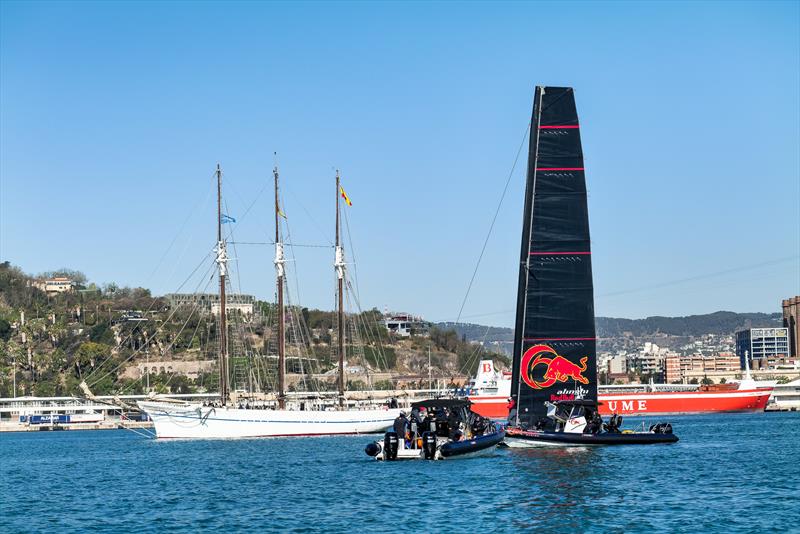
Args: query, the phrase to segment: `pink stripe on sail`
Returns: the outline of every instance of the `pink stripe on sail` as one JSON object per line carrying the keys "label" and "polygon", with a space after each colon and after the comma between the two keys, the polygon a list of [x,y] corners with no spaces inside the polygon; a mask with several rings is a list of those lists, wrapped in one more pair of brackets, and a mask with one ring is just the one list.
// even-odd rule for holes
{"label": "pink stripe on sail", "polygon": [[584,251],[580,252],[530,252],[529,255],[589,255],[592,253],[589,251]]}
{"label": "pink stripe on sail", "polygon": [[542,129],[578,129],[580,125],[560,125],[546,126],[540,125],[539,128]]}
{"label": "pink stripe on sail", "polygon": [[538,168],[535,170],[540,171],[582,171],[585,169],[583,168]]}

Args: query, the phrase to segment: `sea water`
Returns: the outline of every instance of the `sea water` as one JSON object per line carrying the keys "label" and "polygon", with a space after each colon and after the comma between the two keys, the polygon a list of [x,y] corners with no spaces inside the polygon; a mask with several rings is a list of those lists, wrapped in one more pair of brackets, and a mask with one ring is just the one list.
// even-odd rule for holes
{"label": "sea water", "polygon": [[[492,457],[441,461],[377,462],[365,455],[362,448],[376,436],[211,441],[154,441],[125,430],[0,433],[0,532],[196,532],[462,532],[800,532],[800,412],[668,417],[681,440],[678,444],[595,448],[498,449]],[[631,417],[625,426],[642,422]]]}

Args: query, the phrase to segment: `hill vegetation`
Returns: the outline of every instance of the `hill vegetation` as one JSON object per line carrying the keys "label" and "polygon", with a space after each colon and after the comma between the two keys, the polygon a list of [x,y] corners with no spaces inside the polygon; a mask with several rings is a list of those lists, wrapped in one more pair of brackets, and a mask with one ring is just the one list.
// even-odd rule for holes
{"label": "hill vegetation", "polygon": [[[75,394],[81,380],[86,380],[95,394],[126,393],[144,393],[145,385],[136,366],[156,359],[161,365],[146,377],[152,391],[177,393],[212,392],[217,389],[217,316],[184,307],[171,309],[166,299],[152,296],[148,289],[120,287],[114,284],[98,287],[88,282],[84,274],[67,268],[32,277],[6,261],[0,265],[0,397],[10,397],[15,389],[18,395],[63,396]],[[453,330],[434,329],[429,338],[394,339],[383,326],[381,313],[376,309],[348,316],[350,341],[347,347],[348,365],[360,365],[374,372],[428,376],[428,349],[436,376],[453,376],[474,373],[481,358],[493,358],[501,362],[507,360],[463,339]],[[300,308],[287,308],[287,344],[298,348],[287,348],[287,371],[292,374],[323,375],[334,368],[338,360],[333,351],[336,316],[334,312]],[[244,340],[238,345],[233,343],[230,350],[234,364],[255,366],[266,376],[265,383],[276,375],[276,359],[259,356],[265,354],[275,354],[276,330],[272,325],[276,316],[274,304],[258,301],[256,317],[246,320],[234,312],[228,328]],[[40,278],[64,275],[77,283],[75,290],[62,293],[47,293],[41,289]],[[208,369],[192,379],[162,364],[171,361],[206,361]],[[330,379],[313,382],[314,389],[332,389],[335,385],[331,374]]]}

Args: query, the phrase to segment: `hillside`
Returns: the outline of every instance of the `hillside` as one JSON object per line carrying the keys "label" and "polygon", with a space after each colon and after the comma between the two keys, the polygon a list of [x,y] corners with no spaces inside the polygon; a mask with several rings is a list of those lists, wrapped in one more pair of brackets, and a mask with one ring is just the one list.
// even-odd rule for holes
{"label": "hillside", "polygon": [[[714,334],[718,335],[731,334],[742,328],[773,327],[782,327],[782,315],[778,313],[740,313],[720,311],[709,314],[680,317],[671,317],[655,316],[642,319],[632,319],[601,317],[596,317],[596,329],[598,338],[611,338],[627,336],[641,337],[658,335],[687,336],[700,336],[706,334]],[[512,328],[494,327],[468,323],[457,324],[453,323],[437,323],[438,328],[452,328],[461,336],[465,336],[467,341],[506,342],[513,342],[514,332]]]}
{"label": "hillside", "polygon": [[[5,262],[0,265],[0,397],[11,396],[16,384],[17,395],[58,396],[76,394],[79,382],[85,379],[95,394],[122,393],[142,393],[146,388],[144,374],[151,390],[176,393],[211,392],[217,389],[218,322],[216,316],[194,304],[171,308],[168,302],[143,288],[122,288],[110,283],[101,288],[89,283],[81,272],[63,270],[34,277]],[[433,329],[429,338],[396,339],[387,334],[378,309],[348,315],[347,363],[357,390],[369,373],[393,377],[401,374],[406,385],[428,375],[428,349],[434,376],[447,380],[463,374],[473,374],[481,358],[492,358],[503,364],[505,357],[461,340],[455,332]],[[334,332],[336,317],[333,312],[287,306],[287,371],[306,387],[318,390],[335,389],[336,363]],[[257,301],[252,317],[233,312],[227,318],[232,384],[246,384],[251,379],[272,391],[277,376],[275,310],[274,304]],[[70,291],[60,293],[44,291],[42,278],[63,275],[79,283]]]}

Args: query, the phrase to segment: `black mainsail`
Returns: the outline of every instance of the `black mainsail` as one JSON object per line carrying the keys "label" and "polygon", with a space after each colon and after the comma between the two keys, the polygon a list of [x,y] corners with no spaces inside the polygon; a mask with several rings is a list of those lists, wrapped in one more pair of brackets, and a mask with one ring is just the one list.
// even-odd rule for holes
{"label": "black mainsail", "polygon": [[537,87],[535,91],[531,128],[520,263],[512,384],[512,393],[517,405],[517,417],[509,423],[526,428],[532,427],[546,415],[545,401],[582,399],[597,400],[596,347],[590,243],[585,176],[579,124],[572,87]]}

